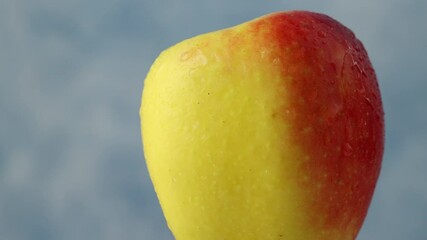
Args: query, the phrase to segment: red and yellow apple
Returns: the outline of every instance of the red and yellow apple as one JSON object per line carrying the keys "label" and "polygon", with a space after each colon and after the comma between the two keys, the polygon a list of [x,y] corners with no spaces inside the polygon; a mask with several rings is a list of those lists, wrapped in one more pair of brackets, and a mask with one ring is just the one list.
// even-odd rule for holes
{"label": "red and yellow apple", "polygon": [[366,216],[380,170],[384,141],[383,109],[375,73],[363,45],[348,28],[326,15],[303,11],[292,11],[267,15],[234,27],[197,36],[177,44],[161,53],[151,68],[145,80],[140,112],[144,151],[148,169],[169,227],[177,240],[354,240]]}

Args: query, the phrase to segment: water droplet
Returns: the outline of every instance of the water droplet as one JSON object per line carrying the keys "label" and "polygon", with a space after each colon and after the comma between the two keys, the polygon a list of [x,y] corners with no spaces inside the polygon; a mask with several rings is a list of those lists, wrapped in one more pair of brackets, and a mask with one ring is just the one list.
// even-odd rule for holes
{"label": "water droplet", "polygon": [[192,51],[190,50],[188,51],[187,51],[181,54],[180,60],[182,61],[186,61],[190,58],[192,54],[191,53]]}
{"label": "water droplet", "polygon": [[364,71],[361,69],[358,63],[359,62],[353,61],[352,70],[355,82],[356,88],[359,92],[365,92],[364,79],[363,77],[362,79],[362,75]]}
{"label": "water droplet", "polygon": [[196,68],[191,68],[188,72],[189,77],[190,76],[192,75],[196,72]]}
{"label": "water droplet", "polygon": [[343,105],[342,101],[337,100],[332,102],[331,103],[328,107],[327,115],[328,123],[333,124],[336,118],[342,110],[343,109]]}
{"label": "water droplet", "polygon": [[326,33],[322,30],[321,30],[317,32],[317,35],[322,38],[326,37]]}
{"label": "water droplet", "polygon": [[351,44],[350,44],[348,40],[345,40],[344,43],[345,48],[348,50],[349,50],[353,49]]}
{"label": "water droplet", "polygon": [[341,77],[342,78],[344,79],[347,75],[350,67],[349,66],[351,61],[352,63],[352,58],[350,54],[346,52],[343,56],[342,61],[341,67],[340,71]]}
{"label": "water droplet", "polygon": [[353,149],[351,145],[348,142],[344,144],[343,148],[343,152],[346,157],[347,155],[347,157],[352,155],[353,153]]}
{"label": "water droplet", "polygon": [[268,53],[268,49],[266,48],[262,48],[260,52],[261,56],[261,58],[263,58],[267,57]]}
{"label": "water droplet", "polygon": [[353,61],[352,69],[360,73],[361,71],[360,67],[359,66],[357,61],[354,61],[354,58]]}
{"label": "water droplet", "polygon": [[208,60],[206,56],[204,55],[202,50],[200,49],[193,48],[181,54],[180,59],[180,60],[184,62],[188,62],[195,65],[195,66],[207,64]]}
{"label": "water droplet", "polygon": [[365,97],[365,100],[371,109],[374,110],[375,108],[371,100],[367,97]]}

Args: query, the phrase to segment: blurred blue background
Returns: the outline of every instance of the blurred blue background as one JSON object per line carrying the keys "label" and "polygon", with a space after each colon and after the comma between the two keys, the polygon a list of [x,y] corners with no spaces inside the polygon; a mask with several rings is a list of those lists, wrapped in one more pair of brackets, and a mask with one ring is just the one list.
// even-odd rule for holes
{"label": "blurred blue background", "polygon": [[326,13],[352,29],[365,45],[376,70],[382,93],[386,116],[386,147],[382,171],[368,216],[358,239],[363,240],[427,240],[427,234],[427,83],[427,1],[419,0],[404,1],[396,0],[361,1],[347,0],[321,1],[232,1],[160,0],[156,1],[118,0],[66,1],[44,0],[0,0],[0,239],[11,240],[102,240],[118,239],[169,240],[173,239],[166,225],[146,170],[141,147],[138,112],[143,81],[151,64],[159,53],[168,46],[195,35],[231,26],[274,11],[303,9]]}

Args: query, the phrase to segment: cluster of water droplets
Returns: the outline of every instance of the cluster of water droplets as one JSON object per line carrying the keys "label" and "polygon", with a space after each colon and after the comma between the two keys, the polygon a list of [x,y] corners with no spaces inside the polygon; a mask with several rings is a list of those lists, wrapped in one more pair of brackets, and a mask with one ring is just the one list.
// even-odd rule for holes
{"label": "cluster of water droplets", "polygon": [[[370,138],[373,132],[372,128],[381,118],[382,111],[378,108],[379,94],[375,80],[375,74],[369,62],[368,57],[359,40],[355,39],[350,43],[349,41],[344,41],[344,46],[345,52],[343,56],[341,71],[341,77],[344,82],[353,93],[348,93],[352,98],[354,110],[359,112],[360,116],[353,119],[345,119],[348,123],[346,126],[346,140],[342,147],[342,152],[344,156],[351,156],[354,151],[351,143],[353,138]],[[349,128],[356,127],[359,131],[356,133],[350,129]],[[359,136],[355,136],[355,134],[359,134]]]}

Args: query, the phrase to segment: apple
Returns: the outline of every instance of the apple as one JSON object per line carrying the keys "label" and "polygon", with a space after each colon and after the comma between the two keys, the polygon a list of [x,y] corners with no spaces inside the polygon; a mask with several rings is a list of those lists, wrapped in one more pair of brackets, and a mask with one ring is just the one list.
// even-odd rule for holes
{"label": "apple", "polygon": [[140,111],[143,144],[145,157],[151,178],[169,227],[177,240],[352,240],[356,238],[367,213],[381,167],[384,141],[384,126],[382,102],[376,76],[366,51],[353,32],[334,19],[322,14],[305,11],[289,11],[270,14],[233,27],[197,36],[179,43],[162,52],[152,66],[145,80]]}

